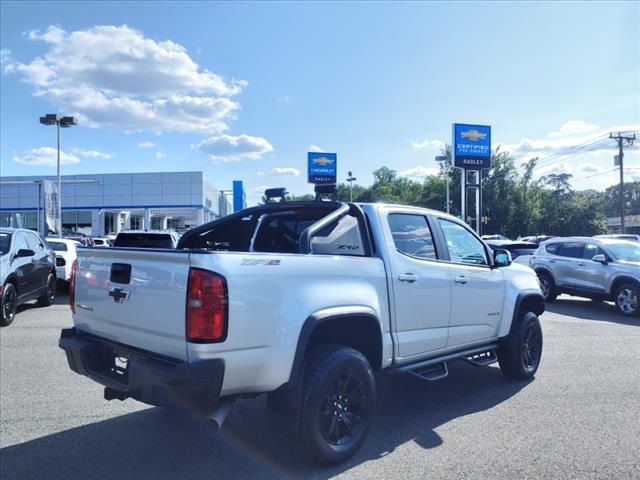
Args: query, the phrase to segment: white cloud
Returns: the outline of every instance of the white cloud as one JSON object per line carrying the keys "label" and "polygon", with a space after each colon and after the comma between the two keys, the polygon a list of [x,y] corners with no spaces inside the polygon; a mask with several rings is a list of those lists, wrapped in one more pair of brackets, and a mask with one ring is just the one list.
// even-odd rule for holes
{"label": "white cloud", "polygon": [[158,41],[145,37],[141,32],[127,26],[110,26],[106,25],[68,32],[54,25],[45,32],[31,31],[27,36],[30,40],[44,42],[49,50],[26,63],[16,61],[6,49],[2,51],[3,72],[20,74],[24,81],[34,86],[34,95],[65,111],[78,116],[81,126],[102,127],[131,131],[183,131],[213,134],[228,130],[227,122],[233,118],[241,105],[227,97],[239,94],[248,83],[244,81],[226,80],[217,74],[198,65],[190,56],[184,47],[170,40]]}
{"label": "white cloud", "polygon": [[137,144],[138,148],[153,148],[155,145],[155,143],[150,141],[142,141],[144,142],[140,142]]}
{"label": "white cloud", "polygon": [[[19,155],[17,154],[13,156],[13,161],[23,164],[33,166],[57,166],[57,149],[50,147],[39,147],[27,151]],[[80,159],[75,155],[66,153],[62,151],[60,153],[60,164],[75,164],[80,163]]]}
{"label": "white cloud", "polygon": [[562,125],[559,130],[560,131],[551,132],[547,135],[550,137],[561,137],[578,134],[583,134],[595,131],[599,129],[598,125],[588,123],[584,121],[578,120],[570,120]]}
{"label": "white cloud", "polygon": [[222,163],[246,160],[258,160],[265,154],[273,151],[273,146],[264,138],[245,135],[233,136],[225,135],[211,137],[191,146],[192,149],[197,149],[209,154],[212,160],[216,163]]}
{"label": "white cloud", "polygon": [[284,96],[280,96],[276,97],[276,101],[280,103],[288,104],[292,103],[293,100],[291,96],[287,95],[282,95]]}
{"label": "white cloud", "polygon": [[318,146],[314,145],[310,145],[308,148],[308,151],[311,152],[325,152],[325,150]]}
{"label": "white cloud", "polygon": [[603,170],[602,168],[592,163],[585,163],[577,167],[576,171],[579,173],[595,173],[599,172]]}
{"label": "white cloud", "polygon": [[400,176],[408,177],[408,178],[416,180],[421,180],[428,176],[433,176],[439,174],[439,169],[436,167],[429,167],[420,166],[412,168],[399,172]]}
{"label": "white cloud", "polygon": [[[640,131],[640,124],[632,125],[614,126],[607,128],[601,128],[590,133],[584,134],[569,133],[563,136],[552,136],[555,132],[551,132],[548,136],[553,138],[532,139],[524,138],[514,144],[500,144],[501,150],[509,152],[518,159],[524,157],[528,158],[539,157],[541,161],[550,156],[559,159],[589,152],[608,152],[612,154],[616,149],[616,143],[608,138],[609,132],[619,132]],[[567,122],[563,126],[572,122]]]}
{"label": "white cloud", "polygon": [[430,148],[435,150],[439,150],[445,147],[445,142],[435,139],[437,140],[433,140],[413,141],[410,143],[411,147],[415,149],[425,149]]}
{"label": "white cloud", "polygon": [[296,176],[294,177],[300,176],[300,170],[296,168],[288,167],[274,167],[271,171],[267,172],[258,172],[258,175],[263,176],[267,175],[270,176]]}
{"label": "white cloud", "polygon": [[81,157],[89,158],[102,159],[111,159],[115,157],[115,154],[103,152],[96,150],[83,150],[76,148],[71,148],[70,151],[75,154]]}
{"label": "white cloud", "polygon": [[156,151],[154,155],[157,160],[161,160],[166,158],[166,154],[164,152],[160,151]]}

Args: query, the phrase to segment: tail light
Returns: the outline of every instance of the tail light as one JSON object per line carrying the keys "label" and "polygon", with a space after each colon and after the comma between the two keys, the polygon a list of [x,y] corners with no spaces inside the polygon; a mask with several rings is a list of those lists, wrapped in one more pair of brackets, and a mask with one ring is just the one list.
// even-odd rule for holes
{"label": "tail light", "polygon": [[73,314],[75,312],[75,286],[77,266],[77,260],[73,260],[72,264],[69,283],[69,304]]}
{"label": "tail light", "polygon": [[189,273],[186,312],[186,332],[187,340],[191,342],[204,343],[222,342],[226,339],[228,312],[227,285],[224,277],[205,270],[192,268]]}

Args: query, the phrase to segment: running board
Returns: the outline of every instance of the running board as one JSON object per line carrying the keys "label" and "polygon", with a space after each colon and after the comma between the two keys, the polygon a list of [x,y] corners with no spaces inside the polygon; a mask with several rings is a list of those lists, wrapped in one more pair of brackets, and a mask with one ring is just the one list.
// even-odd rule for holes
{"label": "running board", "polygon": [[473,365],[482,367],[490,365],[498,361],[497,355],[495,349],[491,349],[484,352],[479,353],[468,356],[463,358],[464,361]]}
{"label": "running board", "polygon": [[448,372],[447,363],[443,361],[439,363],[416,369],[412,370],[409,370],[409,373],[421,379],[429,381],[436,381],[444,378],[448,376]]}
{"label": "running board", "polygon": [[495,352],[497,348],[497,344],[493,343],[477,347],[458,351],[416,362],[390,367],[384,371],[389,374],[410,374],[422,379],[430,381],[434,381],[446,377],[448,374],[447,362],[458,360],[464,360],[472,363],[475,365],[489,365],[497,360]]}

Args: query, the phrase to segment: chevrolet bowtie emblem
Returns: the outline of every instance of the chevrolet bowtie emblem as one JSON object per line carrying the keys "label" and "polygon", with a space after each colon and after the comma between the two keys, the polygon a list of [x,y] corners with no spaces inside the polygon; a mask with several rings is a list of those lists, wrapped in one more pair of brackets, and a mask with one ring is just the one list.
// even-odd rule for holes
{"label": "chevrolet bowtie emblem", "polygon": [[127,292],[120,288],[113,288],[109,290],[108,296],[110,296],[114,298],[114,302],[117,303],[123,303],[125,299],[126,300],[127,300],[129,296],[129,292]]}
{"label": "chevrolet bowtie emblem", "polygon": [[461,137],[469,140],[475,142],[479,140],[483,140],[486,138],[487,134],[485,133],[481,133],[474,129],[473,130],[469,130],[464,132],[461,132]]}
{"label": "chevrolet bowtie emblem", "polygon": [[327,157],[320,157],[318,158],[312,159],[312,163],[323,166],[330,165],[334,164],[334,160],[326,158]]}

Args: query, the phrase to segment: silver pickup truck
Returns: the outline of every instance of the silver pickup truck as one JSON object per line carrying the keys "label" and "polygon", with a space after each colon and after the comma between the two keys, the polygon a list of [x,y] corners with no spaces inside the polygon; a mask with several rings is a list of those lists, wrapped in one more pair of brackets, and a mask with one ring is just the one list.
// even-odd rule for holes
{"label": "silver pickup truck", "polygon": [[80,249],[70,293],[74,327],[62,331],[60,347],[65,350],[70,368],[104,385],[106,400],[133,398],[152,405],[172,405],[198,412],[219,428],[236,397],[269,394],[269,406],[296,415],[303,444],[316,459],[329,464],[346,460],[363,444],[373,420],[376,407],[375,377],[382,374],[411,374],[430,382],[448,375],[447,363],[460,359],[482,367],[497,361],[507,379],[529,379],[536,373],[542,354],[542,333],[538,317],[545,308],[536,274],[529,268],[511,263],[508,251],[491,251],[464,222],[441,212],[397,205],[294,202],[256,206],[191,230],[182,237],[176,250],[131,249]]}

